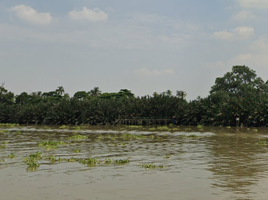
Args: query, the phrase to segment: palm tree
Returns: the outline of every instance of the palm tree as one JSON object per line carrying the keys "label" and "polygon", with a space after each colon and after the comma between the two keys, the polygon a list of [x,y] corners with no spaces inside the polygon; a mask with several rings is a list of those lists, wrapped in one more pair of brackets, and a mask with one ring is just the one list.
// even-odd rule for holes
{"label": "palm tree", "polygon": [[99,87],[94,87],[94,89],[90,90],[90,93],[89,91],[90,96],[99,97],[101,95],[101,91],[100,91]]}
{"label": "palm tree", "polygon": [[64,88],[62,86],[58,86],[58,89],[57,87],[56,92],[57,94],[62,96],[65,92]]}

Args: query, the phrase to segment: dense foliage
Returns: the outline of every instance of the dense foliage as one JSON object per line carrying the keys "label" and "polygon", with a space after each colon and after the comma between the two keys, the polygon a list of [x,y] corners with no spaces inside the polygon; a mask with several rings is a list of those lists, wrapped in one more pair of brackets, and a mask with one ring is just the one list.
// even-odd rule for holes
{"label": "dense foliage", "polygon": [[170,90],[159,94],[155,93],[151,96],[135,97],[131,90],[123,89],[116,93],[102,93],[97,86],[88,92],[84,91],[77,91],[72,98],[65,92],[63,87],[58,87],[55,91],[47,92],[36,92],[29,94],[24,92],[16,96],[13,93],[6,90],[3,85],[0,88],[0,123],[40,124],[115,124],[120,119],[132,119],[136,118],[143,119],[175,119],[176,124],[191,125],[235,125],[238,117],[242,125],[249,126],[268,126],[268,82],[264,82],[254,71],[245,66],[234,66],[231,72],[226,73],[223,77],[217,78],[208,96],[204,98],[199,97],[193,101],[187,102],[185,91],[177,91],[176,95],[172,95]]}

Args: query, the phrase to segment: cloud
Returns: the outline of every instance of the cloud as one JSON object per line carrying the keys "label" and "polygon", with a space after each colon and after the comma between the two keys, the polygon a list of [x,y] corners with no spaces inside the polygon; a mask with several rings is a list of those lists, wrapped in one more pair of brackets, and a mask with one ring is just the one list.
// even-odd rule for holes
{"label": "cloud", "polygon": [[212,35],[216,38],[222,40],[244,40],[249,39],[254,35],[255,31],[253,27],[238,27],[234,29],[229,31],[224,31],[216,32]]}
{"label": "cloud", "polygon": [[104,12],[97,8],[91,9],[89,9],[85,7],[82,7],[84,8],[80,11],[74,10],[69,12],[68,14],[71,19],[76,20],[80,20],[97,21],[106,21],[108,19],[108,15]]}
{"label": "cloud", "polygon": [[250,11],[243,10],[238,13],[232,16],[231,19],[237,21],[251,20],[256,18],[256,16]]}
{"label": "cloud", "polygon": [[38,12],[34,9],[29,6],[23,5],[18,5],[11,8],[11,11],[15,12],[18,17],[23,20],[29,23],[39,25],[47,25],[51,23],[52,19],[51,14],[49,13],[40,13]]}
{"label": "cloud", "polygon": [[218,62],[213,62],[209,63],[209,62],[204,64],[205,68],[212,69],[216,68],[219,69],[224,67],[226,65],[221,61],[216,61]]}
{"label": "cloud", "polygon": [[268,54],[268,38],[263,36],[260,37],[250,45],[250,50],[254,51],[256,53]]}
{"label": "cloud", "polygon": [[246,65],[250,66],[254,68],[267,68],[268,59],[268,55],[264,54],[253,54],[250,53],[246,54],[242,54],[238,55],[230,60],[229,63],[233,65]]}
{"label": "cloud", "polygon": [[268,1],[266,0],[236,0],[240,5],[241,7],[248,8],[254,8],[263,9],[268,8]]}
{"label": "cloud", "polygon": [[154,70],[150,70],[146,68],[140,68],[142,69],[135,70],[134,73],[139,76],[144,77],[154,77],[163,75],[167,74],[172,75],[170,74],[174,74],[174,70],[172,69],[159,70],[155,69]]}

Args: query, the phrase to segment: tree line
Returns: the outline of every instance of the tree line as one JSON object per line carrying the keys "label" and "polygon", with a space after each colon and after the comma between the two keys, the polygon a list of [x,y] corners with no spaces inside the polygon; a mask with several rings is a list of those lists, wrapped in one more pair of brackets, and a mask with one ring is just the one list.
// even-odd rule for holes
{"label": "tree line", "polygon": [[156,92],[151,96],[149,95],[137,97],[128,89],[122,89],[118,92],[114,93],[102,93],[98,87],[96,87],[89,91],[78,91],[71,97],[65,92],[62,86],[58,87],[55,91],[45,92],[34,92],[30,94],[24,92],[15,96],[12,92],[7,90],[4,85],[0,86],[0,123],[39,124],[55,125],[68,124],[73,125],[88,124],[92,125],[101,124],[115,124],[120,119],[133,119],[137,118],[142,119],[173,119],[177,125],[191,125],[232,126],[236,125],[236,120],[239,119],[239,123],[245,126],[268,126],[268,81],[264,82],[261,78],[257,76],[255,71],[246,66],[233,66],[232,71],[228,72],[222,77],[216,78],[215,83],[211,88],[209,95],[203,98],[199,97],[191,101],[186,101],[186,92],[178,90],[174,96],[170,90],[158,94]]}

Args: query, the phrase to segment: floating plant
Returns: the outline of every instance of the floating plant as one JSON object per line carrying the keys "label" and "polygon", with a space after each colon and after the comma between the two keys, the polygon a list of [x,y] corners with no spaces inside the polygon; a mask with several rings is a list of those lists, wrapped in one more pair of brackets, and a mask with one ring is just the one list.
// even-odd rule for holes
{"label": "floating plant", "polygon": [[157,167],[153,164],[151,163],[150,163],[148,164],[143,164],[142,167],[146,169],[153,169]]}
{"label": "floating plant", "polygon": [[87,159],[81,159],[80,158],[79,163],[90,166],[95,166],[95,165],[100,163],[97,158],[89,158]]}
{"label": "floating plant", "polygon": [[89,137],[82,135],[73,135],[75,136],[68,137],[68,139],[73,140],[79,140],[86,139]]}
{"label": "floating plant", "polygon": [[143,168],[148,169],[163,168],[165,167],[162,165],[156,166],[156,165],[152,163],[147,163],[149,164],[145,164],[141,165]]}
{"label": "floating plant", "polygon": [[127,159],[118,159],[120,160],[115,160],[114,163],[117,164],[125,164],[131,162]]}
{"label": "floating plant", "polygon": [[110,159],[105,159],[103,162],[103,163],[109,165],[107,164],[112,164],[112,160],[109,158]]}
{"label": "floating plant", "polygon": [[12,159],[16,157],[14,153],[12,153],[7,156],[9,157],[7,158]]}
{"label": "floating plant", "polygon": [[62,141],[40,141],[42,142],[38,142],[38,145],[46,148],[47,149],[53,149],[58,148],[59,145],[62,145],[67,144]]}
{"label": "floating plant", "polygon": [[260,140],[256,143],[259,145],[267,145],[267,141],[263,140]]}
{"label": "floating plant", "polygon": [[80,153],[82,151],[79,149],[74,149],[73,152],[76,153]]}

